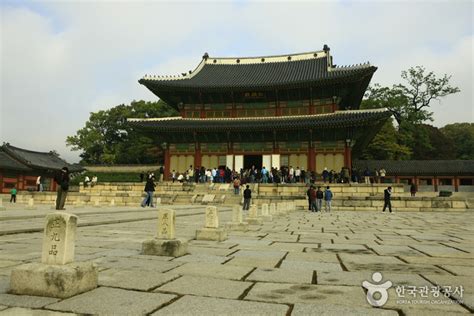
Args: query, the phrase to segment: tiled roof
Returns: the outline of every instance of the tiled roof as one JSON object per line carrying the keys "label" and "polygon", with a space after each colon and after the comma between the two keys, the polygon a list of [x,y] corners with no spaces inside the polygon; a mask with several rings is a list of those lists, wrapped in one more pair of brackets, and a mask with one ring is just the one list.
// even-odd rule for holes
{"label": "tiled roof", "polygon": [[133,126],[168,132],[171,131],[214,131],[231,130],[239,131],[243,130],[250,131],[260,131],[276,129],[289,130],[305,129],[312,128],[316,129],[321,128],[331,128],[372,125],[382,120],[385,120],[392,115],[387,109],[375,109],[371,110],[357,110],[337,111],[333,113],[309,115],[287,116],[263,117],[214,118],[190,118],[174,117],[147,119],[128,119],[127,121]]}
{"label": "tiled roof", "polygon": [[12,146],[7,143],[2,146],[2,150],[8,155],[22,163],[31,168],[36,168],[54,170],[58,170],[66,166],[70,169],[70,172],[74,172],[83,170],[83,167],[78,168],[68,163],[64,160],[60,158],[55,154],[51,152],[40,152],[28,150]]}
{"label": "tiled roof", "polygon": [[474,175],[474,160],[408,160],[404,161],[386,160],[354,160],[352,166],[364,171],[367,166],[371,170],[384,168],[387,172],[387,176],[408,175],[430,176],[457,175]]}
{"label": "tiled roof", "polygon": [[157,89],[199,89],[214,88],[218,89],[233,88],[262,88],[297,85],[305,83],[316,83],[342,79],[357,80],[364,77],[371,77],[377,68],[368,63],[350,66],[337,67],[332,64],[332,58],[329,53],[329,48],[324,50],[306,53],[275,56],[267,56],[244,58],[215,58],[204,55],[202,61],[194,71],[186,72],[179,76],[146,76],[138,81],[156,94]]}
{"label": "tiled roof", "polygon": [[31,171],[32,169],[23,164],[11,157],[6,153],[2,151],[1,152],[1,147],[0,150],[0,168],[3,169],[13,170],[26,171]]}

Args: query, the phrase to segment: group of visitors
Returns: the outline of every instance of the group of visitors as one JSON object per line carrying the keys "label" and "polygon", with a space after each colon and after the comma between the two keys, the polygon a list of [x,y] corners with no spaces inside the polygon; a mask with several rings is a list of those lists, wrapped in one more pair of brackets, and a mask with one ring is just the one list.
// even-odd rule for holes
{"label": "group of visitors", "polygon": [[98,177],[96,175],[92,176],[92,180],[88,175],[86,175],[84,181],[84,188],[89,187],[93,187],[97,184],[98,180]]}
{"label": "group of visitors", "polygon": [[318,186],[317,191],[314,185],[311,185],[307,191],[308,203],[308,209],[312,212],[322,212],[322,203],[324,198],[325,204],[325,211],[330,213],[331,209],[331,205],[332,199],[334,195],[331,190],[329,186],[327,186],[324,192],[321,190],[321,186]]}

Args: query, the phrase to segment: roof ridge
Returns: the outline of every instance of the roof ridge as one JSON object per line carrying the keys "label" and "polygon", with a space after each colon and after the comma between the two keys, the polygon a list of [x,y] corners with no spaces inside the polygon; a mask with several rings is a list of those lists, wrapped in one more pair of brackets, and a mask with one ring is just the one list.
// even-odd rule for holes
{"label": "roof ridge", "polygon": [[248,57],[210,57],[207,52],[203,56],[201,61],[193,71],[185,72],[181,73],[181,75],[151,75],[145,74],[140,80],[167,80],[171,81],[178,80],[190,79],[196,75],[205,65],[226,65],[253,64],[276,63],[299,61],[313,59],[328,58],[328,69],[331,68],[330,48],[326,45],[324,45],[323,49],[319,50],[300,53],[285,54],[277,55],[271,55]]}
{"label": "roof ridge", "polygon": [[53,154],[52,151],[46,152],[35,151],[18,147],[12,145],[8,143],[4,143],[2,146],[2,148],[4,148],[8,150],[10,148],[26,152],[38,154],[44,154],[57,156]]}

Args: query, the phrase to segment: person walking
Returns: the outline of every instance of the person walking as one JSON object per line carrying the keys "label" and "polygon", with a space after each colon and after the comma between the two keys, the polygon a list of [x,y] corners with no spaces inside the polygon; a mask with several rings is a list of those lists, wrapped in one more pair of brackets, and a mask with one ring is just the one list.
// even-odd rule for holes
{"label": "person walking", "polygon": [[364,172],[364,176],[365,184],[370,184],[370,172],[368,167],[367,166]]}
{"label": "person walking", "polygon": [[10,199],[10,203],[16,203],[16,200],[17,190],[15,186],[10,190],[11,197]]}
{"label": "person walking", "polygon": [[65,210],[64,206],[69,188],[69,183],[70,179],[69,175],[69,171],[67,167],[63,167],[60,172],[54,179],[58,186],[57,187],[56,209],[57,210]]}
{"label": "person walking", "polygon": [[388,188],[384,190],[384,202],[383,211],[381,212],[385,212],[386,207],[388,206],[389,211],[391,214],[392,210],[391,205],[391,200],[392,188],[390,185]]}
{"label": "person walking", "polygon": [[320,186],[318,186],[318,190],[316,192],[316,203],[317,211],[322,212],[322,201],[324,197],[324,195],[323,191],[322,191]]}
{"label": "person walking", "polygon": [[331,204],[333,196],[333,195],[332,191],[331,191],[329,186],[327,186],[325,191],[324,194],[325,206],[325,210],[326,212],[330,212],[331,210]]}
{"label": "person walking", "polygon": [[244,195],[244,199],[243,210],[249,210],[250,203],[251,199],[251,191],[248,184],[247,186],[246,184],[246,188],[243,193]]}
{"label": "person walking", "polygon": [[152,207],[154,207],[153,198],[153,193],[155,190],[155,185],[154,180],[155,178],[154,175],[149,177],[148,178],[145,185],[144,191],[146,192],[146,196],[142,202],[140,206],[145,207],[146,205],[150,205]]}

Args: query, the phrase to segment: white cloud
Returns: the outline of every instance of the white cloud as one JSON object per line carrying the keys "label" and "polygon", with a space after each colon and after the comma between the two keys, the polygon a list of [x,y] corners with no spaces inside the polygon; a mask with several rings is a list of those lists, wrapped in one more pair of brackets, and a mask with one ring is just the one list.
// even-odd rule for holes
{"label": "white cloud", "polygon": [[77,161],[77,153],[71,153],[65,146],[65,138],[83,126],[91,111],[107,108],[136,99],[156,100],[155,96],[137,82],[145,73],[162,74],[177,74],[195,68],[206,50],[212,56],[243,56],[279,54],[321,49],[323,44],[329,44],[336,64],[350,64],[369,61],[379,67],[372,81],[389,85],[400,82],[400,71],[419,64],[440,74],[452,74],[452,83],[460,87],[462,92],[433,105],[437,126],[456,121],[473,120],[472,111],[472,1],[442,2],[303,2],[145,2],[55,2],[14,5],[1,5],[1,113],[0,139],[22,147],[45,151],[55,149],[66,159]]}

